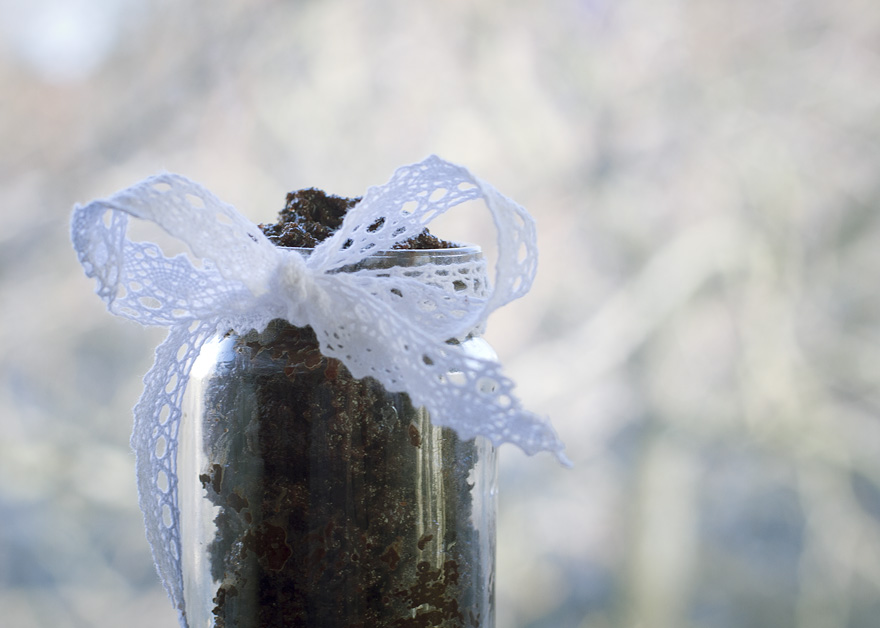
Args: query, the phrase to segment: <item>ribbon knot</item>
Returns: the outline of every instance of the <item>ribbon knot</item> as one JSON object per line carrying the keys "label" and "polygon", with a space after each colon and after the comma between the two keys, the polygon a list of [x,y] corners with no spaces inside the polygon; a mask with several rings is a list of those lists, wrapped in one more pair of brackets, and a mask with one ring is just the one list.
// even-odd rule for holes
{"label": "ribbon knot", "polygon": [[[249,220],[201,186],[179,175],[163,174],[145,180],[104,199],[73,208],[72,241],[87,275],[97,280],[96,291],[112,312],[145,324],[169,327],[169,337],[157,348],[155,363],[145,377],[145,390],[136,406],[132,445],[136,452],[140,503],[157,568],[185,626],[176,472],[177,433],[183,395],[190,370],[204,342],[216,332],[262,330],[272,319],[283,318],[298,326],[311,325],[319,339],[322,352],[343,362],[354,377],[374,376],[391,392],[407,392],[416,406],[425,406],[434,424],[451,427],[464,439],[485,435],[496,445],[511,441],[529,454],[550,450],[564,463],[563,446],[547,420],[523,409],[513,392],[514,384],[494,361],[466,355],[460,347],[444,342],[483,326],[492,310],[526,293],[533,280],[537,257],[534,222],[524,209],[462,168],[433,156],[419,163],[399,168],[385,185],[371,188],[347,214],[340,228],[306,258],[294,250],[279,250]],[[487,286],[484,263],[465,258],[407,268],[374,268],[357,266],[374,251],[384,251],[421,232],[432,219],[463,202],[484,200],[498,231],[498,255],[493,286]],[[129,215],[154,222],[187,245],[202,264],[196,267],[185,254],[167,258],[156,244],[130,241],[125,235]]]}
{"label": "ribbon knot", "polygon": [[276,277],[277,293],[286,306],[286,314],[283,318],[298,326],[306,326],[313,319],[328,311],[331,306],[330,297],[318,285],[314,275],[299,252],[291,250],[279,249],[278,264]]}

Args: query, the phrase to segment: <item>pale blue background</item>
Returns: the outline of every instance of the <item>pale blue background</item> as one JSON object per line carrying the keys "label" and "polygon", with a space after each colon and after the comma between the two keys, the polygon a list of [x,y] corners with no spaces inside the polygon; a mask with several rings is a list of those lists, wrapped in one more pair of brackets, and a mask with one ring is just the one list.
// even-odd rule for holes
{"label": "pale blue background", "polygon": [[[880,622],[880,384],[877,271],[880,264],[880,5],[872,0],[728,0],[354,1],[0,0],[0,603],[0,624],[16,628],[172,628],[177,621],[154,574],[136,503],[133,458],[127,444],[133,404],[161,333],[107,315],[77,263],[67,236],[69,208],[166,168],[199,180],[255,221],[271,221],[289,189],[316,186],[347,196],[386,180],[395,167],[434,153],[467,166],[532,211],[539,224],[541,265],[532,294],[495,315],[487,332],[529,408],[551,415],[576,466],[564,471],[547,454],[529,459],[512,449],[502,449],[498,592],[498,628],[875,628]],[[488,243],[486,218],[464,213],[435,228],[440,234]]]}

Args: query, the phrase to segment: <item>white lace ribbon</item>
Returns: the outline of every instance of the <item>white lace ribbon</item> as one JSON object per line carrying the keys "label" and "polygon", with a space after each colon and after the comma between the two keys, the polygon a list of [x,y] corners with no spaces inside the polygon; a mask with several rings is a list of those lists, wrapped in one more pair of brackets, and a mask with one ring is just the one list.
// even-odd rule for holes
{"label": "white lace ribbon", "polygon": [[[144,324],[170,327],[169,335],[157,349],[154,365],[146,375],[144,391],[136,406],[132,445],[136,452],[140,503],[158,572],[186,627],[183,601],[176,462],[181,403],[189,373],[203,343],[217,332],[261,330],[273,319],[282,318],[297,326],[312,326],[324,354],[342,361],[355,377],[373,376],[390,392],[407,392],[415,405],[426,407],[434,424],[451,427],[465,440],[481,434],[497,445],[511,441],[529,454],[547,449],[564,462],[563,446],[547,420],[524,410],[497,362],[467,355],[458,346],[445,342],[483,325],[491,311],[527,292],[534,277],[537,257],[534,222],[524,209],[460,167],[433,156],[420,163],[399,168],[386,185],[369,188],[362,200],[347,213],[340,228],[306,257],[295,251],[278,248],[252,223],[201,186],[177,174],[159,174],[104,199],[73,208],[72,240],[87,275],[97,279],[97,292],[111,312]],[[350,272],[338,272],[419,233],[435,217],[466,201],[484,199],[498,230],[498,258],[493,288],[487,288],[480,277],[485,268],[472,261],[440,266],[430,264],[393,271],[364,268]],[[168,259],[155,244],[126,239],[127,216],[150,220],[184,243],[202,263],[197,267],[183,254]]]}

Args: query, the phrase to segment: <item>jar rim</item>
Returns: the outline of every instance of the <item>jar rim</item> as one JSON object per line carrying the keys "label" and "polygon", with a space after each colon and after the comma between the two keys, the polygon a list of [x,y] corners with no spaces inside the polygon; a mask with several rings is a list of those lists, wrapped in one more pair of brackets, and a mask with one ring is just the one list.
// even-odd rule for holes
{"label": "jar rim", "polygon": [[[443,248],[395,249],[386,249],[370,253],[368,257],[387,257],[404,256],[417,254],[434,255],[465,255],[482,253],[481,247],[477,245],[468,243],[455,243],[456,246]],[[314,251],[316,247],[290,247],[280,246],[276,248],[303,253],[307,255]]]}
{"label": "jar rim", "polygon": [[[483,259],[482,249],[477,245],[463,244],[450,248],[420,249],[394,249],[382,250],[370,253],[354,264],[338,269],[344,271],[350,271],[362,268],[385,268],[397,266],[417,266],[427,264],[452,265],[479,261]],[[284,250],[300,253],[306,258],[316,249],[308,247],[278,247]]]}

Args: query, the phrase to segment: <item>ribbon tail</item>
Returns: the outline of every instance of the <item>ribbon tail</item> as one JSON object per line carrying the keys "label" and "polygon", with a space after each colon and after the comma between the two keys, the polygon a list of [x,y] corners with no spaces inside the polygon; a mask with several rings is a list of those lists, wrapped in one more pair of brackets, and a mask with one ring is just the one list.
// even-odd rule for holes
{"label": "ribbon tail", "polygon": [[569,467],[570,463],[563,452],[564,446],[548,419],[525,410],[514,392],[515,383],[502,372],[502,367],[497,361],[472,355],[461,345],[434,343],[420,358],[426,367],[420,378],[425,383],[412,386],[410,396],[415,404],[425,406],[434,424],[453,428],[465,440],[482,434],[497,447],[504,443],[513,443],[530,456],[545,450],[553,453],[562,464]]}
{"label": "ribbon tail", "polygon": [[[410,321],[409,312],[377,298],[361,282],[349,281],[335,281],[337,288],[346,287],[333,293],[333,306],[311,321],[323,354],[341,360],[356,379],[368,376],[375,378],[390,392],[407,392],[415,405],[426,407],[434,424],[451,427],[465,440],[481,435],[490,439],[496,446],[506,442],[514,443],[529,455],[545,450],[552,452],[563,464],[567,464],[563,445],[548,420],[525,410],[513,391],[515,383],[502,373],[500,364],[493,360],[476,356],[460,345],[443,342]],[[334,281],[333,276],[321,278],[320,283]]]}
{"label": "ribbon tail", "polygon": [[181,628],[187,628],[183,594],[183,582],[180,560],[182,554],[177,467],[178,435],[182,411],[181,406],[191,368],[203,344],[215,332],[216,324],[201,322],[194,331],[185,326],[174,326],[156,351],[154,364],[144,379],[145,389],[134,409],[134,427],[131,439],[131,445],[136,455],[139,501],[144,517],[146,533],[158,573],[180,617]]}

